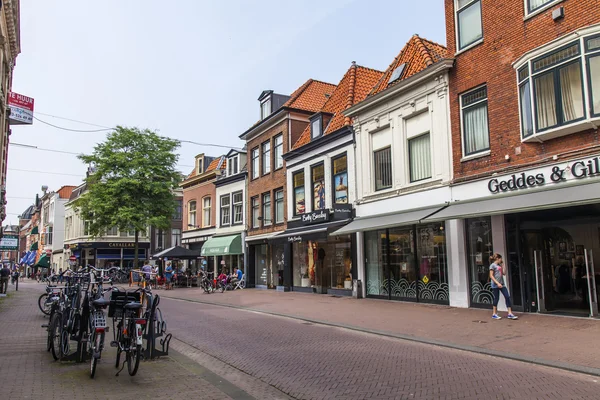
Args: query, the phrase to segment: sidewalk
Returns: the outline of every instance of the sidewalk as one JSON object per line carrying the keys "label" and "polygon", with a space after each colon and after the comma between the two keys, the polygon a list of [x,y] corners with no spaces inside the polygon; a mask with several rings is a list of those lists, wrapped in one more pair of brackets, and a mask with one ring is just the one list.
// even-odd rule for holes
{"label": "sidewalk", "polygon": [[505,318],[499,321],[491,320],[489,310],[463,309],[442,306],[370,299],[358,300],[351,298],[291,292],[284,293],[267,290],[248,289],[222,293],[206,294],[197,288],[156,291],[160,296],[240,308],[300,319],[362,331],[502,357],[596,375],[600,375],[600,348],[597,344],[600,337],[600,321],[587,319],[530,314],[519,314],[519,320],[512,321]]}

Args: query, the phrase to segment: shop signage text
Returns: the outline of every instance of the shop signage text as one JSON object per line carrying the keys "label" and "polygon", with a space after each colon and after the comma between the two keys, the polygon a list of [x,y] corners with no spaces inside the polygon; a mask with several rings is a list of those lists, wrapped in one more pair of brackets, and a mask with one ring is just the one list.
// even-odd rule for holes
{"label": "shop signage text", "polygon": [[595,157],[590,159],[574,162],[563,168],[559,166],[552,166],[549,175],[542,172],[513,174],[508,179],[500,179],[496,178],[489,180],[487,186],[489,191],[494,194],[504,192],[525,189],[537,186],[541,186],[548,182],[557,183],[566,181],[571,177],[577,179],[581,179],[589,177],[600,176],[600,157]]}
{"label": "shop signage text", "polygon": [[291,236],[289,237],[288,238],[288,242],[292,243],[296,242],[300,242],[302,241],[302,237],[300,236]]}
{"label": "shop signage text", "polygon": [[209,236],[201,236],[203,237],[198,237],[188,238],[182,239],[182,244],[194,243],[198,242],[202,242],[206,241],[211,237]]}
{"label": "shop signage text", "polygon": [[29,97],[25,96],[12,92],[10,92],[8,98],[8,104],[10,111],[9,122],[11,125],[28,124],[33,124],[34,99]]}
{"label": "shop signage text", "polygon": [[[67,244],[63,247],[66,249],[74,250],[87,249],[107,248],[122,249],[135,249],[135,243],[131,242],[83,242],[85,243]],[[140,249],[149,248],[150,243],[146,242],[138,242],[138,248]]]}
{"label": "shop signage text", "polygon": [[0,250],[17,250],[18,248],[18,236],[4,235],[0,241]]}
{"label": "shop signage text", "polygon": [[329,221],[329,212],[328,208],[323,210],[317,211],[305,214],[302,215],[302,222],[307,225],[318,223],[326,222]]}

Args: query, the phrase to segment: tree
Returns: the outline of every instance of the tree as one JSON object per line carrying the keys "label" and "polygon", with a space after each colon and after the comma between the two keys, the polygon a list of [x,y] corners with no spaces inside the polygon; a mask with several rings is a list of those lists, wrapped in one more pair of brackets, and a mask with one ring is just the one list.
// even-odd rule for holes
{"label": "tree", "polygon": [[134,230],[135,244],[134,267],[138,266],[139,233],[153,226],[162,229],[169,229],[170,221],[176,209],[176,205],[172,191],[179,185],[181,175],[175,168],[179,157],[175,152],[180,145],[178,141],[160,136],[151,130],[117,126],[116,130],[110,133],[104,142],[96,145],[92,154],[78,156],[81,160],[92,167],[86,179],[87,190],[75,201],[75,208],[84,220],[89,220],[88,227],[91,236],[96,237],[103,236],[109,228],[118,227],[120,231]]}

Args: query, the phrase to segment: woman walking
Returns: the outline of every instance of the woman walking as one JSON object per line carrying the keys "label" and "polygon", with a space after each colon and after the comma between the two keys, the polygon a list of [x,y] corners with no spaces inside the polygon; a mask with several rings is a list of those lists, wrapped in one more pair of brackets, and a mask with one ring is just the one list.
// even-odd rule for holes
{"label": "woman walking", "polygon": [[519,318],[512,313],[510,296],[504,282],[504,275],[506,275],[506,270],[504,267],[502,256],[495,252],[490,258],[490,262],[491,262],[489,275],[494,298],[493,303],[493,312],[492,319],[500,320],[501,318],[497,313],[497,307],[500,296],[500,291],[503,294],[508,312],[507,318],[514,320]]}

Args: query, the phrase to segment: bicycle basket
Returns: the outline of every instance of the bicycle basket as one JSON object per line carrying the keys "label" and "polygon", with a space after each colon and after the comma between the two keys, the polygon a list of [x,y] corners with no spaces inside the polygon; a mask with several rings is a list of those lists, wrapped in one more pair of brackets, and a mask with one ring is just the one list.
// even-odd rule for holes
{"label": "bicycle basket", "polygon": [[122,315],[124,305],[131,302],[140,302],[140,293],[120,291],[113,291],[111,294],[111,302],[109,306],[108,315],[110,317],[115,317],[115,313],[118,316]]}

